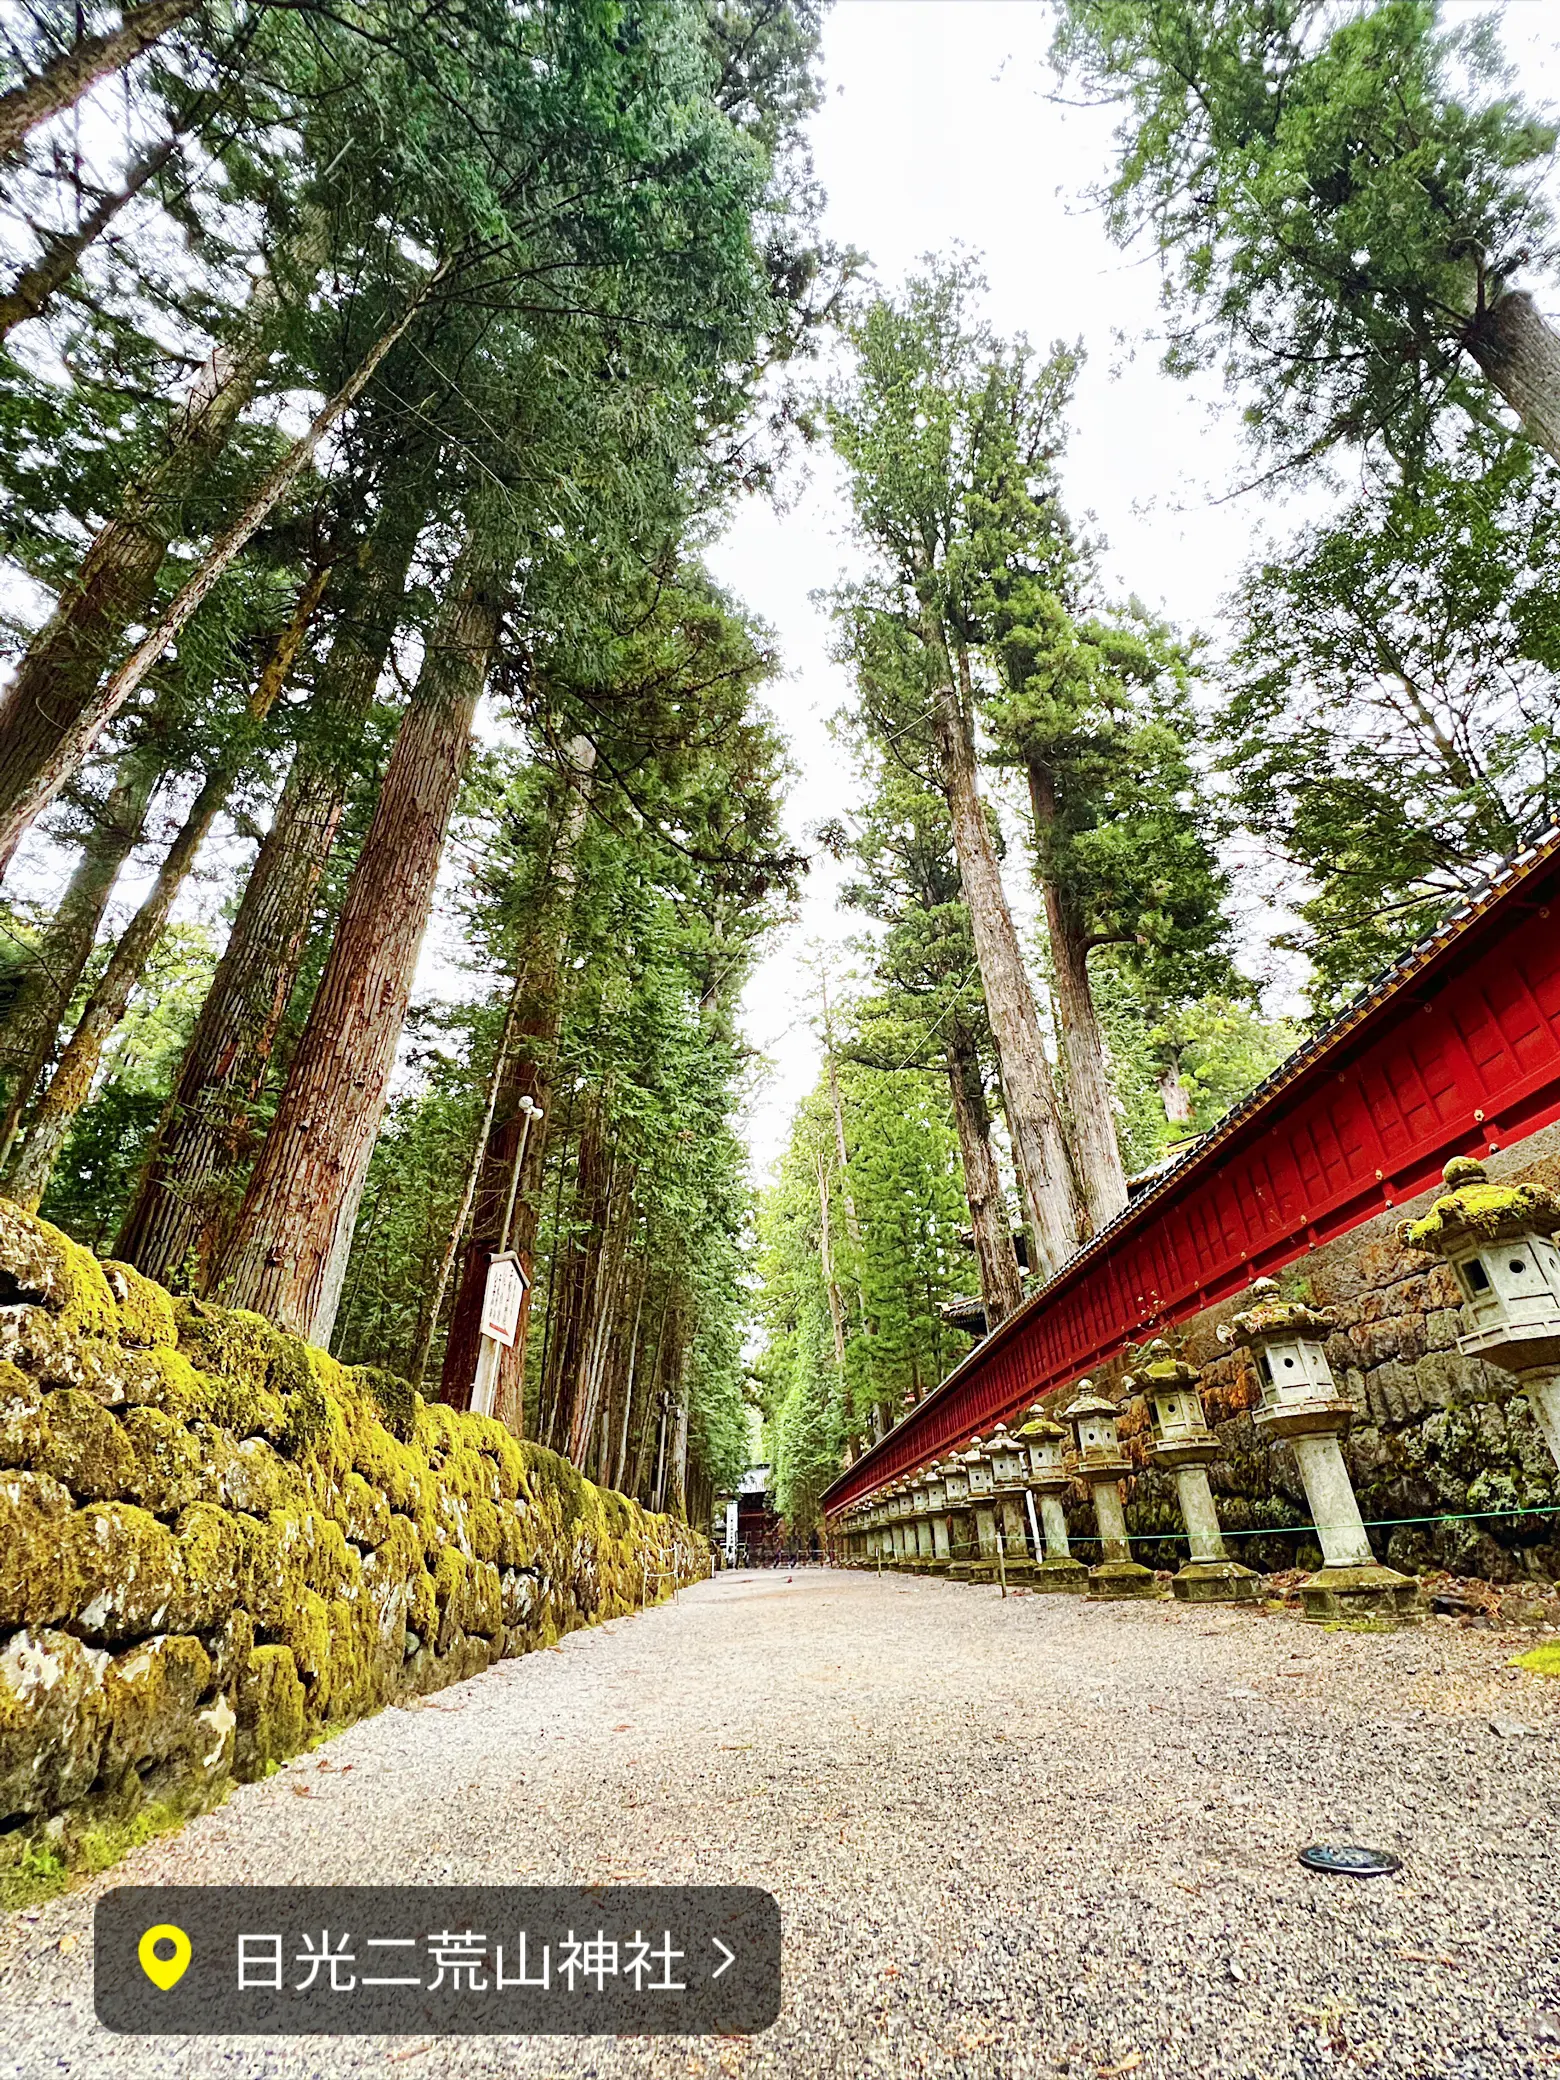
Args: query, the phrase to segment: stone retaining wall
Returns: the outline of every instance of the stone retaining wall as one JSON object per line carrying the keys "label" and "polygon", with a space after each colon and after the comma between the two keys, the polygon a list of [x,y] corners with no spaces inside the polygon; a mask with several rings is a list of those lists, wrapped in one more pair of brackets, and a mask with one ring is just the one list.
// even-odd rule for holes
{"label": "stone retaining wall", "polygon": [[634,1609],[671,1592],[659,1575],[708,1573],[708,1544],[681,1524],[592,1485],[554,1453],[514,1440],[497,1421],[426,1402],[403,1382],[368,1368],[347,1368],[251,1314],[176,1300],[129,1268],[100,1262],[57,1230],[0,1200],[0,1901],[49,1889],[73,1869],[101,1868],[137,1839],[206,1807],[320,1736],[400,1698],[435,1690],[578,1627]]}
{"label": "stone retaining wall", "polygon": [[[1339,1327],[1327,1349],[1338,1384],[1360,1411],[1344,1448],[1366,1521],[1468,1515],[1473,1521],[1372,1531],[1378,1556],[1409,1573],[1432,1567],[1502,1581],[1560,1579],[1560,1516],[1478,1517],[1479,1512],[1544,1509],[1560,1505],[1555,1463],[1510,1376],[1460,1354],[1455,1345],[1463,1324],[1456,1285],[1447,1265],[1397,1242],[1396,1225],[1427,1210],[1437,1195],[1430,1191],[1309,1254],[1278,1277],[1285,1294],[1337,1312]],[[1258,1432],[1248,1413],[1260,1399],[1251,1361],[1220,1346],[1216,1328],[1247,1303],[1239,1296],[1183,1325],[1188,1361],[1207,1367],[1204,1406],[1226,1449],[1209,1473],[1223,1523],[1230,1531],[1309,1522],[1304,1490],[1291,1448]],[[1138,1397],[1120,1423],[1123,1443],[1140,1470],[1129,1487],[1128,1528],[1146,1539],[1140,1558],[1159,1566],[1178,1566],[1186,1549],[1148,1535],[1182,1530],[1173,1479],[1147,1462],[1150,1431],[1146,1405]],[[1551,1128],[1486,1159],[1493,1181],[1560,1184],[1560,1128]],[[1231,1556],[1263,1570],[1320,1563],[1311,1539],[1273,1536],[1233,1540]],[[1095,1529],[1081,1490],[1068,1522],[1080,1536]],[[1098,1378],[1115,1397],[1129,1358],[1102,1371]],[[1045,1402],[1054,1415],[1073,1397],[1070,1387]]]}

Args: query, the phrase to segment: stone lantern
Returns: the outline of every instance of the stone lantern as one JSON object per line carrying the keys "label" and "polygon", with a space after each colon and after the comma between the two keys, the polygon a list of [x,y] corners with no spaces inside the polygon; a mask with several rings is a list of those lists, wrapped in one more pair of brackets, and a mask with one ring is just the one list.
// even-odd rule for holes
{"label": "stone lantern", "polygon": [[1259,1593],[1258,1576],[1228,1558],[1206,1470],[1221,1448],[1208,1426],[1200,1395],[1198,1370],[1177,1358],[1164,1338],[1148,1343],[1136,1381],[1123,1382],[1143,1392],[1149,1403],[1153,1440],[1151,1454],[1155,1462],[1173,1471],[1189,1542],[1189,1558],[1172,1580],[1172,1592],[1181,1600],[1233,1601],[1254,1599]]}
{"label": "stone lantern", "polygon": [[1153,1571],[1132,1560],[1119,1484],[1131,1468],[1118,1443],[1116,1407],[1094,1390],[1092,1380],[1079,1381],[1077,1396],[1064,1414],[1077,1440],[1076,1475],[1089,1486],[1101,1545],[1101,1562],[1089,1570],[1087,1594],[1094,1600],[1107,1600],[1154,1596],[1159,1592]]}
{"label": "stone lantern", "polygon": [[966,1583],[972,1578],[971,1569],[975,1555],[973,1523],[970,1514],[970,1486],[969,1469],[963,1454],[955,1452],[944,1463],[944,1484],[949,1513],[950,1561],[947,1571],[949,1579]]}
{"label": "stone lantern", "polygon": [[1457,1339],[1460,1351],[1513,1374],[1525,1392],[1553,1457],[1560,1463],[1560,1253],[1553,1239],[1560,1227],[1560,1198],[1544,1187],[1526,1183],[1508,1187],[1490,1184],[1484,1164],[1468,1158],[1455,1158],[1442,1172],[1449,1189],[1420,1221],[1402,1223],[1397,1234],[1406,1245],[1445,1257],[1458,1280],[1470,1329]]}
{"label": "stone lantern", "polygon": [[1010,1582],[1027,1583],[1033,1570],[1025,1521],[1025,1498],[1028,1481],[1028,1456],[1027,1447],[998,1423],[986,1451],[992,1468],[997,1508],[997,1526],[1001,1544],[1004,1578]]}
{"label": "stone lantern", "polygon": [[1036,1531],[1036,1559],[1029,1585],[1040,1593],[1084,1593],[1088,1584],[1088,1568],[1071,1555],[1063,1498],[1074,1478],[1066,1460],[1069,1431],[1036,1407],[1017,1435],[1027,1446],[1028,1467],[1026,1484],[1031,1493],[1039,1496],[1045,1555],[1040,1557],[1040,1535]]}
{"label": "stone lantern", "polygon": [[950,1557],[950,1547],[945,1470],[941,1463],[934,1462],[927,1471],[925,1497],[932,1542],[931,1555],[928,1571],[939,1575],[946,1573]]}
{"label": "stone lantern", "polygon": [[1414,1622],[1422,1613],[1417,1580],[1375,1562],[1340,1445],[1356,1412],[1353,1403],[1338,1394],[1322,1340],[1336,1326],[1334,1317],[1281,1297],[1275,1281],[1263,1278],[1250,1288],[1255,1305],[1233,1318],[1234,1336],[1252,1349],[1261,1383],[1262,1405],[1252,1416],[1257,1427],[1292,1444],[1324,1558],[1323,1567],[1300,1586],[1306,1617],[1321,1622],[1342,1617],[1365,1617],[1397,1623]]}
{"label": "stone lantern", "polygon": [[911,1538],[910,1526],[908,1522],[910,1499],[903,1483],[899,1481],[890,1490],[889,1508],[892,1537],[892,1565],[902,1570],[908,1566]]}
{"label": "stone lantern", "polygon": [[998,1521],[993,1464],[983,1440],[977,1435],[963,1456],[970,1483],[970,1505],[974,1521],[975,1549],[971,1556],[969,1579],[978,1582],[995,1582],[998,1577]]}
{"label": "stone lantern", "polygon": [[912,1515],[911,1524],[913,1541],[911,1563],[913,1571],[921,1573],[931,1572],[933,1543],[927,1491],[929,1482],[926,1470],[922,1468],[909,1481]]}
{"label": "stone lantern", "polygon": [[897,1549],[894,1501],[891,1489],[881,1491],[879,1503],[879,1567],[893,1567]]}

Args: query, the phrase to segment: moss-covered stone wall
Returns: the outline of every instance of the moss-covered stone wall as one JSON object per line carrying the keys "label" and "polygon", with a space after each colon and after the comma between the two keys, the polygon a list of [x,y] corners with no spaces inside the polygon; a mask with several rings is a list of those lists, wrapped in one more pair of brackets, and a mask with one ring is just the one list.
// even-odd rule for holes
{"label": "moss-covered stone wall", "polygon": [[[1378,1554],[1407,1572],[1436,1567],[1502,1582],[1560,1580],[1559,1482],[1552,1456],[1513,1377],[1457,1351],[1464,1322],[1453,1273],[1440,1259],[1405,1247],[1396,1237],[1398,1223],[1427,1211],[1438,1194],[1432,1190],[1315,1250],[1279,1275],[1284,1292],[1335,1312],[1339,1326],[1326,1345],[1336,1381],[1359,1410],[1344,1449],[1366,1521],[1420,1519],[1371,1532]],[[1233,1531],[1309,1523],[1305,1492],[1291,1446],[1259,1431],[1250,1418],[1261,1397],[1250,1358],[1220,1346],[1217,1327],[1248,1303],[1239,1296],[1181,1326],[1186,1358],[1205,1370],[1204,1405],[1225,1449],[1208,1471],[1222,1520]],[[1151,1464],[1147,1405],[1130,1400],[1119,1430],[1137,1470],[1128,1495],[1128,1527],[1147,1540],[1140,1556],[1158,1566],[1178,1566],[1186,1549],[1150,1535],[1182,1531],[1173,1476]],[[1493,1180],[1560,1185],[1560,1129],[1550,1128],[1486,1159]],[[1319,1563],[1314,1540],[1277,1535],[1234,1540],[1231,1555],[1263,1570]],[[1082,1490],[1069,1507],[1069,1522],[1081,1535],[1094,1529]],[[1098,1375],[1113,1397],[1132,1361],[1126,1358]],[[1047,1399],[1054,1414],[1072,1397],[1071,1388]]]}
{"label": "moss-covered stone wall", "polygon": [[0,1200],[0,1901],[50,1887],[72,1869],[102,1867],[136,1839],[203,1808],[320,1736],[400,1698],[437,1689],[577,1628],[671,1594],[671,1581],[708,1573],[708,1544],[683,1525],[594,1486],[558,1455],[515,1439],[496,1421],[425,1401],[403,1382],[368,1368],[347,1368],[251,1314],[176,1299],[129,1268],[99,1261],[55,1229]]}

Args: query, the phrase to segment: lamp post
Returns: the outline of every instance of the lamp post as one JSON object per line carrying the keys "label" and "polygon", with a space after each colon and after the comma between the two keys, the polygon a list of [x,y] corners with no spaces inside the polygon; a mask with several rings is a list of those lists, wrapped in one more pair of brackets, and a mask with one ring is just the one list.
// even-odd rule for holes
{"label": "lamp post", "polygon": [[499,1245],[500,1255],[507,1250],[518,1186],[525,1158],[529,1135],[533,1124],[541,1121],[544,1116],[543,1110],[527,1093],[519,1101],[519,1110],[522,1116],[521,1133],[512,1169]]}
{"label": "lamp post", "polygon": [[1171,1581],[1176,1598],[1191,1601],[1233,1601],[1254,1599],[1260,1592],[1258,1576],[1228,1558],[1207,1472],[1209,1463],[1219,1455],[1219,1444],[1207,1423],[1200,1395],[1198,1370],[1177,1358],[1165,1339],[1154,1339],[1146,1348],[1137,1381],[1149,1402],[1153,1435],[1152,1455],[1157,1463],[1173,1471],[1189,1542],[1189,1557]]}
{"label": "lamp post", "polygon": [[1542,1186],[1523,1184],[1507,1187],[1492,1185],[1482,1162],[1456,1157],[1442,1172],[1449,1189],[1420,1221],[1401,1223],[1397,1234],[1406,1245],[1443,1256],[1456,1275],[1470,1329],[1458,1338],[1458,1350],[1513,1374],[1526,1395],[1553,1457],[1560,1463],[1560,1254],[1553,1239],[1560,1227],[1560,1198]]}
{"label": "lamp post", "polygon": [[1087,1595],[1094,1600],[1154,1597],[1159,1591],[1153,1571],[1132,1560],[1119,1483],[1131,1469],[1119,1445],[1116,1407],[1093,1389],[1093,1381],[1084,1378],[1074,1401],[1064,1413],[1077,1438],[1077,1474],[1090,1488],[1101,1548],[1101,1561],[1089,1570]]}
{"label": "lamp post", "polygon": [[1040,1529],[1036,1526],[1037,1563],[1033,1570],[1030,1586],[1040,1593],[1084,1593],[1088,1585],[1088,1567],[1071,1555],[1063,1498],[1074,1478],[1065,1460],[1069,1431],[1037,1407],[1017,1434],[1028,1447],[1028,1491],[1040,1497],[1040,1515],[1044,1541],[1044,1558],[1040,1558]]}
{"label": "lamp post", "polygon": [[1300,1585],[1305,1617],[1318,1622],[1358,1616],[1392,1624],[1415,1622],[1423,1615],[1417,1580],[1375,1562],[1340,1445],[1356,1413],[1353,1403],[1338,1393],[1322,1340],[1336,1325],[1334,1316],[1282,1298],[1274,1280],[1263,1278],[1250,1288],[1255,1305],[1236,1316],[1220,1337],[1229,1341],[1229,1331],[1254,1352],[1263,1404],[1252,1416],[1256,1426],[1292,1444],[1323,1554],[1324,1566]]}

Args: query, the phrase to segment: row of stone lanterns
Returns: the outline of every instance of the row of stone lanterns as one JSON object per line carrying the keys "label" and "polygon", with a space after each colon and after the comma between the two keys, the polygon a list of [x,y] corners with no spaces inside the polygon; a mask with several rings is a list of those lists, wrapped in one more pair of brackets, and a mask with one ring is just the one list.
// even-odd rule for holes
{"label": "row of stone lanterns", "polygon": [[[1082,1593],[1108,1600],[1157,1594],[1156,1577],[1132,1558],[1119,1484],[1130,1469],[1117,1436],[1117,1410],[1084,1379],[1064,1415],[1072,1433],[1037,1407],[1014,1437],[1003,1429],[848,1511],[841,1528],[849,1564],[906,1567],[968,1581],[1017,1580],[1039,1591]],[[1251,1305],[1218,1333],[1252,1352],[1262,1391],[1253,1422],[1295,1451],[1324,1565],[1300,1586],[1307,1617],[1410,1622],[1422,1613],[1417,1581],[1375,1561],[1341,1448],[1356,1409],[1337,1389],[1324,1346],[1335,1317],[1282,1297],[1274,1281],[1261,1278],[1251,1287]],[[1399,1227],[1402,1242],[1447,1259],[1457,1278],[1472,1327],[1458,1339],[1460,1350],[1513,1373],[1525,1391],[1551,1451],[1560,1465],[1560,1197],[1540,1186],[1492,1186],[1481,1163],[1459,1157],[1443,1173],[1448,1188],[1423,1219]],[[1192,1601],[1239,1601],[1258,1594],[1258,1578],[1227,1554],[1206,1470],[1220,1448],[1205,1419],[1198,1372],[1157,1339],[1126,1388],[1143,1392],[1150,1406],[1154,1459],[1174,1474],[1189,1546],[1189,1558],[1171,1582],[1175,1596]],[[1089,1488],[1101,1559],[1087,1568],[1070,1553],[1062,1496],[1076,1480]]]}

